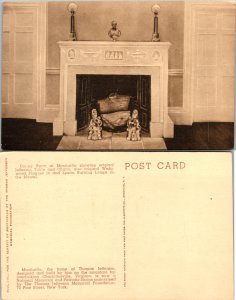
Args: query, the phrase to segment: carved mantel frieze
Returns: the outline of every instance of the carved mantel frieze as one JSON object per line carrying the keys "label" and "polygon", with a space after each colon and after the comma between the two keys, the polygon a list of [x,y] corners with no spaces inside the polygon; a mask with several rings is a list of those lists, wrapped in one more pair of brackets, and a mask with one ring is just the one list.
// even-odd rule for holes
{"label": "carved mantel frieze", "polygon": [[83,65],[93,65],[95,60],[97,65],[111,65],[113,64],[123,66],[132,64],[139,65],[137,64],[146,65],[160,65],[162,61],[166,54],[166,49],[169,49],[170,43],[137,42],[90,42],[81,41],[77,42],[59,42],[60,49],[67,49],[67,51],[61,51],[63,61],[69,64],[77,63]]}

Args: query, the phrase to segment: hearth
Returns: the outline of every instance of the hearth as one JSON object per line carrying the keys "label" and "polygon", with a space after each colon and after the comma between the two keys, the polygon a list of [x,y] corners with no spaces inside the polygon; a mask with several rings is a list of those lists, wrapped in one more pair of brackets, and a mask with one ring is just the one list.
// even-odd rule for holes
{"label": "hearth", "polygon": [[[106,119],[104,119],[103,126],[105,130],[116,132],[121,132],[126,130],[127,118],[135,108],[139,113],[139,120],[142,130],[142,132],[149,133],[150,127],[149,129],[151,113],[150,97],[151,77],[148,75],[101,75],[85,74],[83,75],[76,75],[76,109],[77,131],[77,135],[80,135],[80,131],[88,127],[89,122],[91,118],[91,112],[93,108],[97,109],[98,113],[101,117],[110,115],[110,119],[112,123],[112,116],[115,118],[120,116],[122,119],[124,115],[124,121],[119,125],[114,127],[107,124]],[[119,109],[120,103],[124,98],[128,98],[127,106],[124,106]],[[103,111],[99,104],[100,104],[105,103],[107,107],[105,116]],[[117,100],[117,106],[113,107],[116,102]],[[109,102],[110,98],[113,101]],[[109,110],[109,104],[111,105]]]}
{"label": "hearth", "polygon": [[[151,138],[158,137],[173,137],[173,123],[168,115],[168,50],[171,43],[165,42],[104,42],[81,41],[75,42],[68,41],[64,42],[59,42],[61,58],[60,61],[60,106],[59,113],[53,124],[53,135],[68,135],[72,136],[76,135],[80,120],[76,112],[77,94],[78,93],[77,82],[77,75],[110,76],[116,76],[119,80],[120,76],[128,75],[131,78],[146,76],[150,77],[150,105],[149,114],[146,121],[148,123],[147,127]],[[104,94],[104,98],[109,95]],[[99,97],[103,95],[99,94]]]}

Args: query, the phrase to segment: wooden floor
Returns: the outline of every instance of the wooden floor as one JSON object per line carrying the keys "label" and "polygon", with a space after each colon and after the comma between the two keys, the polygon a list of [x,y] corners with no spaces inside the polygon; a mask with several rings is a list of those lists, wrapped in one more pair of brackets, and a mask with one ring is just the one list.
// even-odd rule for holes
{"label": "wooden floor", "polygon": [[1,132],[2,139],[2,149],[5,150],[55,150],[57,147],[62,137],[53,137],[52,132],[53,128],[52,127],[52,123],[38,123],[34,120],[22,119],[2,119],[2,134]]}
{"label": "wooden floor", "polygon": [[234,123],[193,123],[193,126],[175,126],[174,131],[174,139],[165,139],[166,145],[168,150],[228,150],[234,148]]}
{"label": "wooden floor", "polygon": [[[233,148],[234,132],[234,123],[195,123],[191,126],[175,126],[175,133],[173,139],[164,139],[168,150],[228,150]],[[63,137],[53,137],[52,132],[52,123],[38,123],[34,120],[16,119],[2,119],[2,150],[56,150],[62,138]]]}

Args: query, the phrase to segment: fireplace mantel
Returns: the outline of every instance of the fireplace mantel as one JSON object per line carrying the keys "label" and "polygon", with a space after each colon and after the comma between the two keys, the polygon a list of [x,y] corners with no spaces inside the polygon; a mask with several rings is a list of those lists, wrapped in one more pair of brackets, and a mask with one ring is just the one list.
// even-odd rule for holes
{"label": "fireplace mantel", "polygon": [[93,41],[58,41],[60,49],[60,107],[59,114],[53,123],[53,135],[75,135],[77,131],[76,108],[76,75],[81,74],[134,75],[151,75],[151,112],[150,133],[151,137],[173,137],[173,124],[168,116],[168,50],[171,44],[168,42],[127,42]]}

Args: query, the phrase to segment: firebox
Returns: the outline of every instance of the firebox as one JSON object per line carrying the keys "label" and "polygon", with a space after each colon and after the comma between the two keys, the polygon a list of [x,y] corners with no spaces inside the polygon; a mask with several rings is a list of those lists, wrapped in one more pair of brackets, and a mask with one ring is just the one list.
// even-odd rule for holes
{"label": "firebox", "polygon": [[[150,132],[149,125],[150,127],[151,109],[151,75],[105,75],[83,74],[81,75],[76,75],[76,109],[77,129],[78,133],[88,127],[91,116],[91,111],[94,107],[99,111],[98,101],[102,99],[108,99],[110,95],[125,95],[130,96],[130,102],[129,100],[128,110],[131,114],[134,109],[137,109],[139,113],[139,121],[143,132],[148,133]],[[119,131],[126,130],[125,125],[123,128],[119,128]]]}

